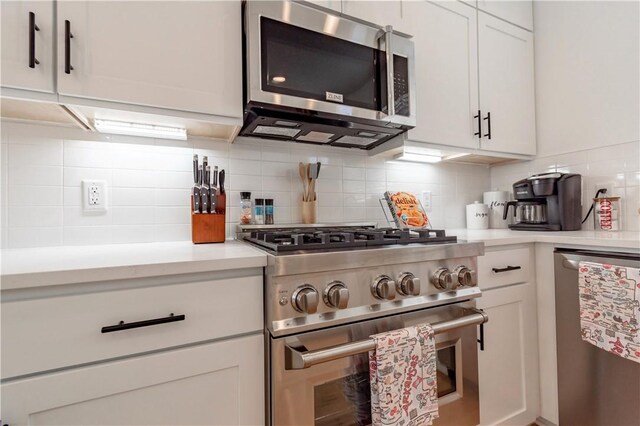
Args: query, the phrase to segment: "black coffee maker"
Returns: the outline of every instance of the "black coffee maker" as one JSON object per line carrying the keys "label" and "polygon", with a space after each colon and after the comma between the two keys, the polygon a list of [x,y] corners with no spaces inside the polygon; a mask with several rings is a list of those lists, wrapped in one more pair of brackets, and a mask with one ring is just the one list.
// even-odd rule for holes
{"label": "black coffee maker", "polygon": [[513,190],[515,201],[510,201],[505,205],[503,217],[506,221],[510,206],[514,207],[513,215],[515,223],[509,225],[509,229],[520,230],[557,231],[572,231],[581,229],[581,174],[552,173],[534,175],[513,183]]}

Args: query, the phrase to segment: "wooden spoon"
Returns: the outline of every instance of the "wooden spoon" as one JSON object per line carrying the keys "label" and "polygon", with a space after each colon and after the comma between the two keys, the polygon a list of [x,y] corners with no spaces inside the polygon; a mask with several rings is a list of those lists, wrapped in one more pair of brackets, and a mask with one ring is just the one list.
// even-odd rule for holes
{"label": "wooden spoon", "polygon": [[303,187],[303,201],[308,201],[307,198],[307,194],[308,190],[307,186],[308,184],[308,180],[307,167],[301,162],[299,162],[299,171],[300,177],[302,181]]}

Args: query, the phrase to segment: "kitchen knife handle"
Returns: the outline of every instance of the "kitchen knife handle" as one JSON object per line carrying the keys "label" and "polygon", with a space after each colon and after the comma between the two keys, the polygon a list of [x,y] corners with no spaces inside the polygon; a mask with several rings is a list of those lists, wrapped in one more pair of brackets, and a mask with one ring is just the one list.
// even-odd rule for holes
{"label": "kitchen knife handle", "polygon": [[483,136],[488,137],[489,140],[491,140],[491,119],[490,112],[488,112],[487,115],[483,120],[487,120],[488,124],[488,133]]}
{"label": "kitchen knife handle", "polygon": [[35,23],[35,12],[29,12],[29,68],[35,68],[35,65],[39,65],[40,63],[35,56],[35,32],[40,31],[39,27]]}
{"label": "kitchen knife handle", "polygon": [[75,37],[73,35],[71,32],[71,26],[69,20],[65,20],[65,73],[69,75],[74,68],[71,64],[71,39]]}
{"label": "kitchen knife handle", "polygon": [[478,136],[478,140],[482,138],[482,125],[481,110],[478,110],[478,114],[474,116],[474,119],[477,119],[478,123],[478,132],[475,132],[474,135]]}
{"label": "kitchen knife handle", "polygon": [[184,321],[187,317],[184,315],[175,315],[172,313],[166,317],[147,320],[134,322],[126,323],[122,321],[115,325],[107,326],[101,328],[101,333],[107,333],[126,330],[130,329],[150,326],[163,324],[180,321]]}

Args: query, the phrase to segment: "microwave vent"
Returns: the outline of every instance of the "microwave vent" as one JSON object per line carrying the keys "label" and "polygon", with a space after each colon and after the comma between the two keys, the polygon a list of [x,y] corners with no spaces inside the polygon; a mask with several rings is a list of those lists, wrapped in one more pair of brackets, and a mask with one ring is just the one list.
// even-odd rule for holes
{"label": "microwave vent", "polygon": [[335,134],[315,131],[311,131],[304,135],[299,136],[296,140],[307,142],[322,143],[329,143]]}
{"label": "microwave vent", "polygon": [[358,136],[354,136],[346,135],[336,140],[336,143],[343,144],[362,146],[367,146],[377,142],[379,138],[371,138]]}
{"label": "microwave vent", "polygon": [[278,136],[282,137],[284,136],[293,138],[302,130],[288,127],[280,127],[259,125],[255,127],[252,133],[258,134]]}

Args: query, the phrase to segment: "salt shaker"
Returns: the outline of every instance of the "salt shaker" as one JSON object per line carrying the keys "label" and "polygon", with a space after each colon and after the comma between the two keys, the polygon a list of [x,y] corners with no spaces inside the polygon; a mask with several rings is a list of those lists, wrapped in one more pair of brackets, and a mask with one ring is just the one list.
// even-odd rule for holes
{"label": "salt shaker", "polygon": [[260,225],[261,225],[265,224],[264,203],[264,199],[260,198],[256,198],[255,201],[254,216],[254,220],[255,224]]}

